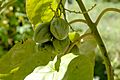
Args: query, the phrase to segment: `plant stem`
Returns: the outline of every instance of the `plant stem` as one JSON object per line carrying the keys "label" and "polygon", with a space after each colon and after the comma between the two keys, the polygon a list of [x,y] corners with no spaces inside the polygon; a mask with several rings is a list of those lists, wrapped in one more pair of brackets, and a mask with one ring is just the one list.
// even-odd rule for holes
{"label": "plant stem", "polygon": [[69,24],[71,24],[77,22],[81,22],[87,24],[86,20],[82,19],[76,19],[69,22]]}
{"label": "plant stem", "polygon": [[111,11],[117,12],[120,13],[120,9],[112,8],[107,8],[103,10],[98,17],[95,23],[96,25],[97,26],[100,20],[106,12]]}
{"label": "plant stem", "polygon": [[[94,24],[90,17],[88,13],[85,13],[83,14],[87,22],[87,24],[91,30],[94,37],[95,38],[98,45],[101,51],[104,61],[107,73],[107,76],[108,80],[114,80],[114,78],[112,68],[109,57],[108,56],[107,51],[103,42],[98,31],[96,26],[95,23]],[[82,12],[86,12],[87,11],[82,1],[83,0],[76,0]]]}

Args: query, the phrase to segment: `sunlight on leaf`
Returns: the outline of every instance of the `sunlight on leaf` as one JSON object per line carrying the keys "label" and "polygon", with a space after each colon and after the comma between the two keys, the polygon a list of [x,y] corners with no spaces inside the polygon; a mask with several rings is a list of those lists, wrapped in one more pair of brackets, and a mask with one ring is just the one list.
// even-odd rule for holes
{"label": "sunlight on leaf", "polygon": [[47,22],[51,20],[54,14],[50,8],[50,3],[52,7],[54,9],[56,9],[57,4],[56,0],[43,0],[45,1],[41,0],[26,0],[26,12],[29,19],[33,25],[35,25],[42,22]]}

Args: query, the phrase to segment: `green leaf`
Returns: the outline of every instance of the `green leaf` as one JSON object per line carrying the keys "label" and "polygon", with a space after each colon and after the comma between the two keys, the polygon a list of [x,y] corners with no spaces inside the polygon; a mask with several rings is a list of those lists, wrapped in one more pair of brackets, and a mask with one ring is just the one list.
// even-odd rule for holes
{"label": "green leaf", "polygon": [[47,79],[52,80],[93,80],[94,69],[94,65],[87,56],[86,56],[82,54],[81,56],[81,54],[78,56],[75,55],[71,53],[70,53],[66,55],[65,54],[62,58],[61,56],[60,68],[59,66],[59,71],[55,70],[55,66],[57,65],[55,65],[57,61],[57,57],[56,56],[54,60],[49,62],[46,66],[40,66],[36,68],[35,69],[32,73],[27,76],[24,80],[49,80]]}
{"label": "green leaf", "polygon": [[26,0],[26,12],[29,19],[33,25],[35,25],[42,22],[49,22],[52,18],[54,15],[54,14],[50,8],[50,3],[51,5],[51,6],[54,10],[55,8],[56,10],[57,4],[56,0]]}
{"label": "green leaf", "polygon": [[89,59],[88,57],[87,59],[87,57],[83,55],[79,55],[79,56],[75,58],[69,63],[67,71],[65,74],[64,78],[61,80],[93,80],[94,69],[93,65]]}
{"label": "green leaf", "polygon": [[[9,52],[0,59],[0,74],[3,76],[0,76],[0,79],[7,80],[23,80],[25,77],[26,76],[34,70],[34,68],[36,68],[38,66],[44,66],[51,60],[53,60],[56,54],[52,45],[48,44],[46,44],[43,46],[36,46],[36,43],[32,40],[30,39],[24,42],[25,43],[20,42],[15,45]],[[8,77],[10,78],[5,78]]]}
{"label": "green leaf", "polygon": [[57,56],[55,57],[53,61],[51,61],[45,66],[40,66],[36,68],[35,69],[32,73],[27,76],[24,80],[49,80],[47,79],[52,80],[61,80],[63,77],[67,69],[67,67],[71,60],[77,56],[71,53],[66,55],[65,55],[61,57],[60,68],[57,64],[57,67],[59,67],[59,71],[55,70],[56,66],[56,62],[58,61]]}

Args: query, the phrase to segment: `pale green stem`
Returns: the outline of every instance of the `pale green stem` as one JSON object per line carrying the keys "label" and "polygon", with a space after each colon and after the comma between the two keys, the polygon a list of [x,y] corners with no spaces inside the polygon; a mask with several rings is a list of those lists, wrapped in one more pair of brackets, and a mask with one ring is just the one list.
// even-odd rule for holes
{"label": "pale green stem", "polygon": [[[107,73],[107,76],[108,80],[114,80],[113,72],[112,68],[109,57],[108,56],[107,51],[103,42],[99,34],[96,26],[95,23],[94,24],[90,17],[88,13],[85,13],[83,14],[87,22],[87,24],[91,30],[94,37],[95,38],[98,45],[101,51],[104,61]],[[76,0],[82,12],[86,12],[87,11],[82,1],[83,0]]]}
{"label": "pale green stem", "polygon": [[76,19],[69,22],[69,24],[71,24],[77,22],[81,22],[87,24],[86,20],[82,19]]}
{"label": "pale green stem", "polygon": [[100,20],[106,12],[112,11],[120,13],[120,9],[112,8],[107,8],[103,10],[98,17],[95,23],[96,25],[97,26],[100,21]]}

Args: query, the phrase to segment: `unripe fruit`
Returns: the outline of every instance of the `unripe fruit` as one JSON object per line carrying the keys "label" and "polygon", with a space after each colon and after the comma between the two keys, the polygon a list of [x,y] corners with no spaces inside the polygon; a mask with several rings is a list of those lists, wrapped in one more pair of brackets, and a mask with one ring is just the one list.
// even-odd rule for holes
{"label": "unripe fruit", "polygon": [[64,52],[65,49],[69,46],[70,42],[69,38],[67,38],[63,40],[54,39],[53,41],[53,45],[56,51],[60,53]]}
{"label": "unripe fruit", "polygon": [[63,39],[67,38],[69,30],[69,26],[67,22],[63,19],[59,18],[54,18],[52,21],[50,26],[50,30],[54,37],[59,40],[65,40]]}
{"label": "unripe fruit", "polygon": [[50,32],[50,23],[48,22],[44,22],[46,23],[42,23],[39,25],[38,26],[35,30],[33,38],[36,42],[37,43],[44,43],[48,41],[50,41],[51,37],[52,39],[52,34]]}

